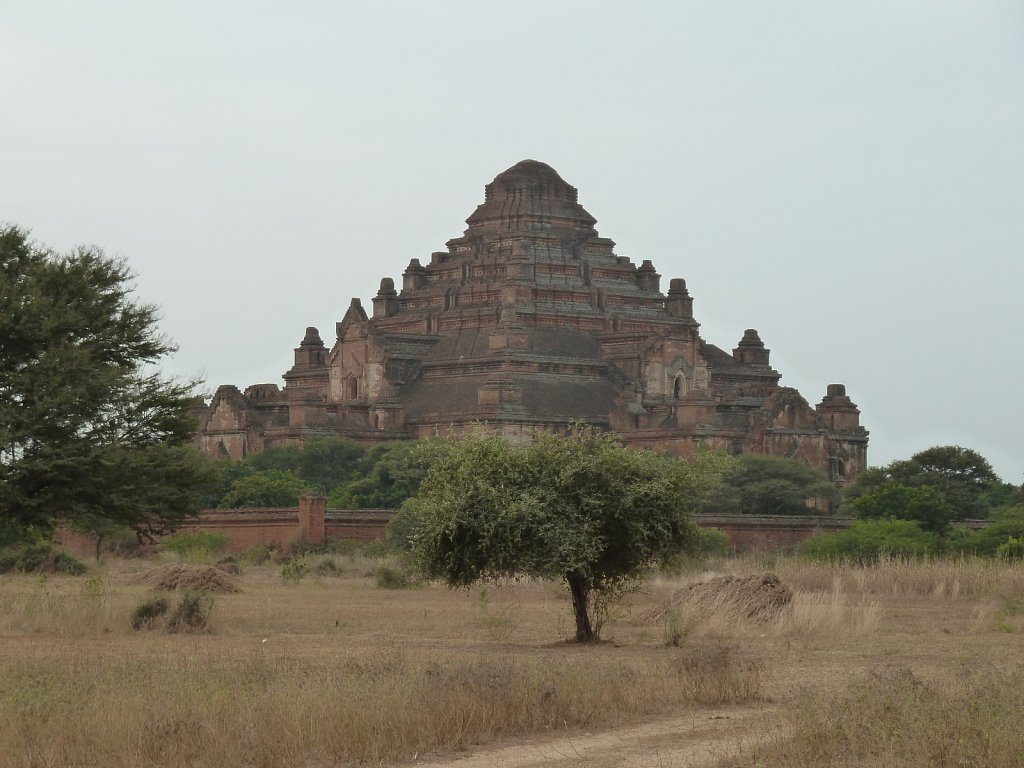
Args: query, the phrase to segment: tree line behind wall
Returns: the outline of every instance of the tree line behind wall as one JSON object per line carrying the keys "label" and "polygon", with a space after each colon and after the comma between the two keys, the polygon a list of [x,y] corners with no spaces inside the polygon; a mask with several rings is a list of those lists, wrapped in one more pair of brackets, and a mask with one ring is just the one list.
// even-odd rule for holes
{"label": "tree line behind wall", "polygon": [[219,481],[206,498],[206,506],[212,508],[293,507],[299,494],[315,491],[326,495],[328,507],[356,509],[377,508],[397,508],[417,490],[427,469],[414,440],[386,443],[368,449],[347,438],[325,437],[312,440],[303,446],[293,445],[273,446],[239,461],[219,462]]}

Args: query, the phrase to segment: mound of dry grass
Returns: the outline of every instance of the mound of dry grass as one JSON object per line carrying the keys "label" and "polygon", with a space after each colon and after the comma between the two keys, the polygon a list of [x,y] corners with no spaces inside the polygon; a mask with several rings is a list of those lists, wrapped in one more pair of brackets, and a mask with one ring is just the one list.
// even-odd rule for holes
{"label": "mound of dry grass", "polygon": [[218,593],[232,593],[241,591],[230,575],[218,568],[206,565],[195,565],[180,563],[171,563],[144,572],[137,578],[137,582],[162,590],[197,590]]}
{"label": "mound of dry grass", "polygon": [[775,618],[793,600],[793,592],[772,572],[748,576],[722,576],[688,585],[674,592],[669,601],[646,612],[640,617],[641,621],[652,622],[663,621],[669,612],[685,605],[692,615],[709,615],[725,611],[735,616],[760,621],[768,621]]}

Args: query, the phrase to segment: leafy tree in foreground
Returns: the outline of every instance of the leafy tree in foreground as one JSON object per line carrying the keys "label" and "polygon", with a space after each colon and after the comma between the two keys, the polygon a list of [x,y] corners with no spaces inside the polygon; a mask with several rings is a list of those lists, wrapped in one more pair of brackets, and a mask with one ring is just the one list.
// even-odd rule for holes
{"label": "leafy tree in foreground", "polygon": [[692,463],[622,446],[612,434],[593,434],[582,426],[566,437],[538,433],[527,442],[511,442],[496,434],[477,435],[451,442],[447,450],[436,452],[417,496],[409,501],[405,512],[414,519],[412,541],[415,559],[428,576],[443,578],[450,586],[468,586],[480,580],[524,575],[564,580],[571,592],[578,642],[597,638],[593,616],[594,603],[619,594],[656,561],[676,555],[694,544],[697,533],[689,515],[718,483],[729,458],[720,454],[705,453]]}
{"label": "leafy tree in foreground", "polygon": [[16,227],[0,227],[0,537],[17,538],[49,534],[58,518],[83,528],[112,522],[129,525],[141,536],[166,533],[197,509],[202,487],[214,477],[213,464],[188,445],[195,425],[190,413],[194,383],[164,380],[151,366],[174,349],[156,330],[156,308],[132,300],[132,275],[124,264],[93,249],[80,248],[63,257],[29,243],[27,234]]}

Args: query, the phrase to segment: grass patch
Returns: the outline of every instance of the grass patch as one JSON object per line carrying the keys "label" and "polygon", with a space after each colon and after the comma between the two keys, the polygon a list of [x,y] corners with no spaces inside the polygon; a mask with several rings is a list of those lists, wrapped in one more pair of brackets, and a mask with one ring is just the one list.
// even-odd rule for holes
{"label": "grass patch", "polygon": [[393,647],[338,663],[248,654],[234,660],[184,656],[174,660],[96,656],[84,651],[69,652],[58,667],[36,661],[18,661],[9,666],[0,685],[0,740],[5,746],[0,765],[11,765],[13,755],[37,755],[38,764],[78,765],[86,754],[91,765],[213,766],[355,764],[400,760],[425,751],[460,750],[504,736],[584,725],[599,725],[618,718],[713,700],[746,701],[758,695],[758,677],[749,664],[717,651],[704,656],[665,655],[652,671],[630,660],[598,665],[582,660],[551,661],[505,656],[464,659],[415,657]]}
{"label": "grass patch", "polygon": [[903,768],[961,768],[968,765],[989,768],[1017,768],[1024,753],[1024,665],[1005,668],[983,665],[976,667],[961,667],[935,680],[927,680],[903,666],[886,668],[863,675],[841,696],[804,692],[789,717],[793,736],[776,740],[737,765],[747,766],[782,765],[793,768],[899,765]]}

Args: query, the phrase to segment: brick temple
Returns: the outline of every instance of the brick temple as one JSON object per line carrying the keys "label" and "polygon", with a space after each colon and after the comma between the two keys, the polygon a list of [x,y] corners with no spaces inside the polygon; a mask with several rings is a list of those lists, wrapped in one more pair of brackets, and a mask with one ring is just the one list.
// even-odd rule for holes
{"label": "brick temple", "polygon": [[730,353],[702,339],[685,280],[674,277],[663,294],[660,276],[650,260],[638,265],[615,253],[615,242],[598,234],[595,218],[578,203],[578,192],[545,163],[526,159],[498,175],[485,188],[484,202],[468,217],[466,230],[423,263],[414,257],[403,272],[400,291],[391,277],[383,277],[369,313],[356,297],[338,323],[329,349],[316,328],[308,327],[281,386],[273,384],[219,387],[211,402],[199,407],[201,447],[213,455],[239,458],[274,444],[299,443],[318,435],[342,435],[366,443],[458,433],[482,423],[513,436],[535,429],[559,431],[578,421],[620,433],[628,443],[686,457],[700,445],[723,447],[733,453],[753,452],[801,458],[841,482],[865,469],[868,433],[859,423],[859,411],[840,384],[829,385],[822,401],[812,408],[796,389],[781,386],[758,331],[748,328]]}

